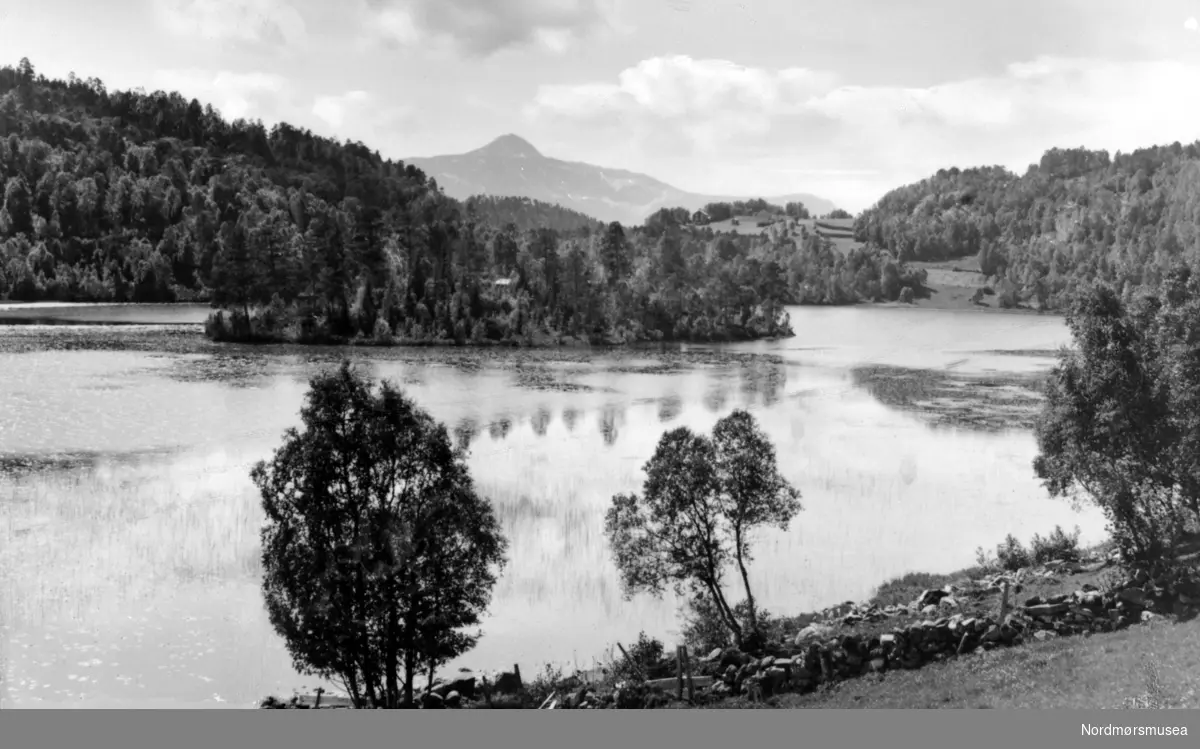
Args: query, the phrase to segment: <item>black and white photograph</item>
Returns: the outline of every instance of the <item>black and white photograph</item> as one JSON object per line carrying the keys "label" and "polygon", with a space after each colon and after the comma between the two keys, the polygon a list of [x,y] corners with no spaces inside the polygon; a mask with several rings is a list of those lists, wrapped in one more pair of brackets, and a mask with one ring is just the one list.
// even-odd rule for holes
{"label": "black and white photograph", "polygon": [[1177,745],[1200,694],[1200,0],[903,0],[0,0],[0,708],[7,711],[320,710],[336,722],[358,710],[769,710],[1110,711],[1103,720],[1071,718],[1064,734]]}

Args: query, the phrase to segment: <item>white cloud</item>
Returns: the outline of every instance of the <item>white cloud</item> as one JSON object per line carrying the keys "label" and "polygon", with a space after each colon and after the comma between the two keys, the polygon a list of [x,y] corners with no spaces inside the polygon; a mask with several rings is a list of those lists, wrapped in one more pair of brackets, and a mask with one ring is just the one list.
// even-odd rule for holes
{"label": "white cloud", "polygon": [[164,69],[153,72],[152,79],[154,87],[167,91],[177,91],[184,97],[197,99],[203,104],[211,103],[228,121],[243,117],[257,117],[266,119],[277,110],[273,105],[286,88],[286,81],[278,75],[259,72],[242,73],[227,71],[214,72],[196,69]]}
{"label": "white cloud", "polygon": [[338,139],[349,139],[362,141],[373,148],[379,148],[394,142],[397,135],[413,124],[413,112],[404,106],[382,104],[372,93],[361,90],[352,90],[338,95],[319,96],[314,99],[311,112],[328,125],[329,134]]}
{"label": "white cloud", "polygon": [[1200,24],[1195,17],[1190,17],[1183,23],[1185,30],[1191,32],[1195,32],[1200,28]]}
{"label": "white cloud", "polygon": [[534,31],[534,38],[545,48],[549,51],[558,54],[564,53],[570,46],[573,40],[572,31],[561,29],[539,28]]}
{"label": "white cloud", "polygon": [[[820,191],[825,180],[809,176],[799,184],[795,169],[836,171],[845,185],[845,202],[861,208],[893,186],[922,177],[943,167],[1002,164],[1021,171],[1047,148],[1080,146],[1120,150],[1195,138],[1195,122],[1200,120],[1200,100],[1183,95],[1200,79],[1199,65],[1173,61],[1117,62],[1046,57],[1011,65],[1002,75],[956,81],[929,87],[850,86],[828,73],[795,68],[779,70],[739,66],[729,62],[676,56],[649,59],[621,72],[614,82],[588,82],[573,86],[542,86],[525,112],[532,127],[558,128],[570,123],[581,150],[592,149],[593,158],[622,154],[624,165],[645,164],[644,170],[692,190],[729,192],[734,175],[745,175],[753,192]],[[621,150],[600,154],[601,132],[620,136]]]}
{"label": "white cloud", "polygon": [[354,90],[341,95],[331,96],[320,96],[315,99],[312,112],[336,130],[341,129],[345,122],[347,110],[351,110],[369,101],[370,97],[364,90]]}
{"label": "white cloud", "polygon": [[305,41],[307,30],[303,16],[286,0],[157,0],[155,7],[160,23],[170,32],[176,35],[213,41],[229,40],[295,46]]}
{"label": "white cloud", "polygon": [[410,12],[402,7],[382,9],[377,18],[378,30],[391,40],[405,46],[413,45],[420,41],[422,36],[416,25]]}
{"label": "white cloud", "polygon": [[471,56],[485,57],[507,48],[537,45],[554,53],[562,53],[576,40],[596,31],[614,27],[610,22],[615,10],[616,0],[446,0],[364,0],[369,11],[366,17],[372,33],[391,43],[405,46],[426,45],[433,39],[443,46],[449,45]]}

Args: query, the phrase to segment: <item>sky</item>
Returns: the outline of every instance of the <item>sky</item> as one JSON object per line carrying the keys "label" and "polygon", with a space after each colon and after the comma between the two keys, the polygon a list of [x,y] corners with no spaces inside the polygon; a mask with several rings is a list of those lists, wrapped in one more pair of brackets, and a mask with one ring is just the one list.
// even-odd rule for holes
{"label": "sky", "polygon": [[213,105],[227,117],[291,123],[334,138],[357,140],[393,159],[466,152],[506,133],[520,134],[547,156],[643,172],[691,192],[753,196],[809,191],[858,212],[890,190],[950,166],[1004,165],[1020,173],[1050,147],[1104,148],[1112,152],[1200,138],[1200,0],[1013,0],[989,4],[959,0],[288,0],[0,0],[0,65],[28,57],[42,75],[98,77],[111,89],[173,90]]}

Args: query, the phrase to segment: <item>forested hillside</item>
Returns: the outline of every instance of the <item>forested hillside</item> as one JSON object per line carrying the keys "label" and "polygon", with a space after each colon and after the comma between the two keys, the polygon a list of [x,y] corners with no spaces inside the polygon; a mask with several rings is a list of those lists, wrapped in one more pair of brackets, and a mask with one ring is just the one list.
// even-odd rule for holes
{"label": "forested hillside", "polygon": [[565,207],[524,197],[479,195],[468,198],[465,202],[465,209],[476,216],[479,223],[494,227],[502,227],[511,223],[519,233],[540,228],[547,228],[564,234],[577,233],[587,234],[604,228],[602,222],[592,217]]}
{"label": "forested hillside", "polygon": [[382,157],[359,142],[339,143],[282,123],[269,129],[255,121],[226,121],[211,107],[173,93],[110,92],[96,79],[47,80],[25,60],[16,68],[0,68],[0,299],[147,302],[203,300],[222,310],[209,325],[210,336],[223,339],[527,342],[547,336],[607,341],[745,339],[791,333],[783,305],[790,303],[841,304],[918,294],[922,279],[881,252],[839,253],[817,236],[804,240],[778,228],[756,237],[714,236],[711,231],[660,217],[645,227],[596,226],[585,217],[535,203],[481,197],[463,205],[445,196],[420,170]]}
{"label": "forested hillside", "polygon": [[943,170],[923,181],[891,191],[856,221],[856,238],[879,248],[886,248],[902,260],[939,260],[976,255],[984,274],[1003,283],[1018,300],[1035,301],[1048,308],[1062,308],[1069,293],[1090,281],[1104,281],[1127,295],[1139,287],[1158,288],[1172,267],[1182,264],[1195,268],[1200,255],[1200,150],[1199,142],[1186,146],[1176,143],[1113,156],[1104,151],[1052,149],[1021,178],[1001,167]]}

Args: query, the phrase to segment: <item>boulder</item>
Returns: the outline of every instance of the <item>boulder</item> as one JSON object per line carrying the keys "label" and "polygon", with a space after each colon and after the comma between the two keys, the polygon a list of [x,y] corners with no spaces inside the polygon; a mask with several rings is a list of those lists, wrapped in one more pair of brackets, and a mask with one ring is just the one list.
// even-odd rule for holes
{"label": "boulder", "polygon": [[861,646],[859,639],[852,635],[846,635],[841,640],[840,644],[843,651],[849,656],[860,656]]}
{"label": "boulder", "polygon": [[1134,606],[1144,607],[1146,602],[1146,595],[1144,590],[1134,587],[1130,587],[1119,591],[1116,595],[1117,601]]}
{"label": "boulder", "polygon": [[497,677],[492,689],[497,693],[504,694],[514,694],[519,692],[523,688],[523,683],[519,672],[503,672]]}
{"label": "boulder", "polygon": [[760,683],[766,696],[779,693],[788,680],[788,672],[782,668],[771,667],[765,670],[760,677]]}
{"label": "boulder", "polygon": [[1200,581],[1192,580],[1187,580],[1176,583],[1174,587],[1174,592],[1184,604],[1191,604],[1200,603]]}
{"label": "boulder", "polygon": [[460,696],[469,700],[474,699],[476,691],[476,676],[468,669],[462,669],[454,678],[440,681],[432,690],[444,698],[452,692],[458,692]]}
{"label": "boulder", "polygon": [[419,702],[421,709],[443,709],[445,706],[443,698],[438,694],[434,692],[427,692],[421,696]]}
{"label": "boulder", "polygon": [[942,589],[931,589],[923,591],[917,600],[918,607],[923,608],[930,605],[935,605],[948,595],[948,592]]}
{"label": "boulder", "polygon": [[1069,604],[1063,603],[1046,603],[1030,606],[1026,605],[1025,613],[1030,616],[1043,618],[1057,616],[1066,613],[1070,608]]}
{"label": "boulder", "polygon": [[794,645],[799,646],[804,645],[811,641],[828,639],[834,635],[834,629],[827,625],[812,623],[801,630],[794,639]]}
{"label": "boulder", "polygon": [[460,693],[456,691],[451,691],[446,696],[444,700],[444,707],[454,709],[461,707],[462,703],[462,697]]}

